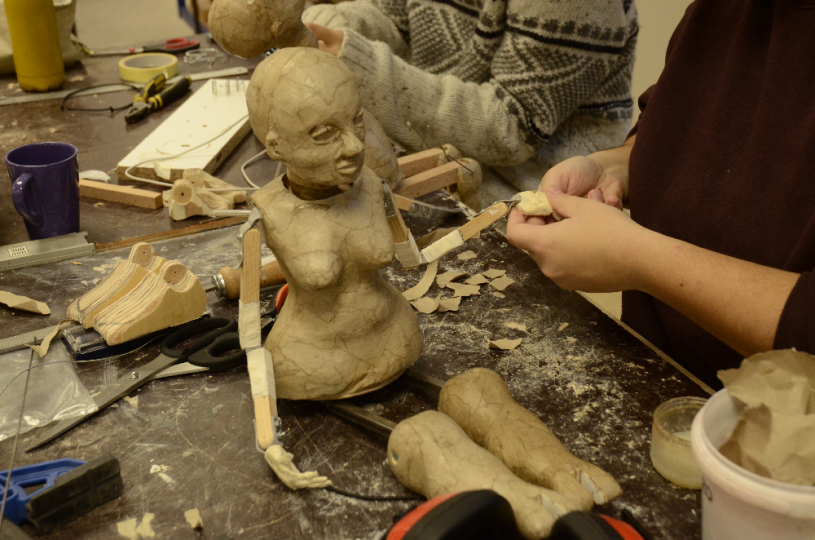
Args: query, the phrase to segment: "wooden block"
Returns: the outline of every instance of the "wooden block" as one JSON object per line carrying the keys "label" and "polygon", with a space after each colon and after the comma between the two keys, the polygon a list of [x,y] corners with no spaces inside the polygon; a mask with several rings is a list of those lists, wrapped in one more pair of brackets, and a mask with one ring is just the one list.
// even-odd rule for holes
{"label": "wooden block", "polygon": [[[260,272],[260,289],[285,283],[286,280],[278,261],[274,260],[261,267]],[[233,267],[222,267],[219,272],[223,279],[225,286],[227,299],[238,299],[240,296],[240,285],[241,281],[240,270]]]}
{"label": "wooden block", "polygon": [[451,185],[456,183],[458,175],[458,170],[461,166],[458,162],[453,161],[407,178],[400,183],[394,191],[399,195],[410,198],[416,198]]}
{"label": "wooden block", "polygon": [[469,222],[462,226],[459,230],[464,241],[471,238],[488,226],[502,218],[508,211],[508,206],[502,201],[491,206],[483,211]]}
{"label": "wooden block", "polygon": [[240,303],[247,304],[259,301],[260,277],[260,234],[257,229],[251,228],[243,235],[243,256],[241,268],[241,276]]}
{"label": "wooden block", "polygon": [[[185,170],[196,168],[211,173],[224,161],[250,130],[246,100],[246,81],[214,79],[206,82],[169,117],[119,163],[116,170],[121,178],[127,178],[124,171],[144,161],[176,155],[216,137],[212,142],[188,154],[169,160],[141,165],[131,171],[134,176],[152,179],[174,181],[181,178]],[[157,167],[163,171],[161,177],[156,171]]]}
{"label": "wooden block", "polygon": [[393,193],[393,201],[396,207],[400,210],[406,211],[410,211],[411,206],[414,201],[415,200]]}
{"label": "wooden block", "polygon": [[161,193],[125,186],[106,184],[99,182],[79,179],[80,191],[80,196],[103,200],[133,206],[151,209],[158,209],[163,207],[162,195]]}
{"label": "wooden block", "polygon": [[439,160],[445,154],[442,148],[433,148],[431,149],[408,155],[398,158],[397,161],[405,177],[409,177],[426,171],[437,166]]}

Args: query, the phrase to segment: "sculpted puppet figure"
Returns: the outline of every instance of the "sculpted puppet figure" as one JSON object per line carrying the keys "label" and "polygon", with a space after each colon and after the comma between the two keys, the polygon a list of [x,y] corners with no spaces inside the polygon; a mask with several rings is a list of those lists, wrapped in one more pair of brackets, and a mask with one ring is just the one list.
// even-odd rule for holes
{"label": "sculpted puppet figure", "polygon": [[246,95],[253,130],[265,146],[270,157],[287,165],[287,172],[256,192],[251,201],[261,211],[267,244],[277,257],[290,287],[287,300],[265,345],[273,357],[278,397],[288,399],[337,399],[372,391],[392,381],[417,360],[423,348],[421,332],[411,306],[378,272],[394,259],[394,244],[384,211],[382,185],[377,175],[363,164],[365,131],[356,78],[339,59],[313,48],[289,48],[277,51],[256,68]]}

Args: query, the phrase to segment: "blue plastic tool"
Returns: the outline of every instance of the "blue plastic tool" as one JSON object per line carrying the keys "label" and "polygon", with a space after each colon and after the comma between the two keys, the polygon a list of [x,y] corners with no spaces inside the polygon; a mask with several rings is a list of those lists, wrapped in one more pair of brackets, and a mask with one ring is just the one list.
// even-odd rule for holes
{"label": "blue plastic tool", "polygon": [[[5,516],[14,523],[18,525],[27,519],[26,504],[37,494],[54,486],[56,478],[86,463],[85,461],[67,458],[66,458],[20,467],[13,469],[5,509]],[[0,472],[0,488],[4,491],[8,480],[8,469]],[[43,485],[40,489],[27,494],[25,488]]]}

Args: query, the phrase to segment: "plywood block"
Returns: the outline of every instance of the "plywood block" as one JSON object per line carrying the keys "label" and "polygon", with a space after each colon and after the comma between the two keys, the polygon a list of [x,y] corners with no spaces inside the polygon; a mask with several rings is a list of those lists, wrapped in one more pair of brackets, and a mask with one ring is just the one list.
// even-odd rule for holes
{"label": "plywood block", "polygon": [[99,182],[79,179],[80,192],[80,196],[91,198],[133,206],[151,209],[157,209],[163,207],[162,195],[161,193],[125,186],[106,184]]}
{"label": "plywood block", "polygon": [[443,165],[409,177],[402,181],[394,191],[401,196],[411,198],[416,198],[451,185],[456,184],[458,177],[458,170],[461,166],[458,162],[452,161]]}
{"label": "plywood block", "polygon": [[211,142],[180,157],[141,165],[131,171],[135,176],[173,181],[182,178],[184,170],[197,168],[212,174],[250,130],[245,92],[246,82],[223,79],[212,79],[204,84],[167,119],[120,162],[116,170],[121,178],[126,178],[125,170],[144,161],[172,156],[199,145],[214,138]]}
{"label": "plywood block", "polygon": [[403,156],[397,159],[400,168],[405,177],[409,177],[426,171],[437,166],[439,162],[444,160],[444,150],[441,148],[434,148],[405,156]]}

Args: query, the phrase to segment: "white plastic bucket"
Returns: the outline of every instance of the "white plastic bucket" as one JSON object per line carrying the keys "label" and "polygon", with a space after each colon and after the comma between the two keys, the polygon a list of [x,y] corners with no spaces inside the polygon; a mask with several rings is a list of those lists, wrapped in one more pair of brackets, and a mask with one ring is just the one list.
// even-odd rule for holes
{"label": "white plastic bucket", "polygon": [[703,474],[702,502],[702,540],[815,540],[815,487],[798,486],[777,481],[757,475],[735,464],[721,454],[718,449],[735,425],[743,407],[724,390],[714,395],[699,412],[693,421],[691,437],[692,452]]}

